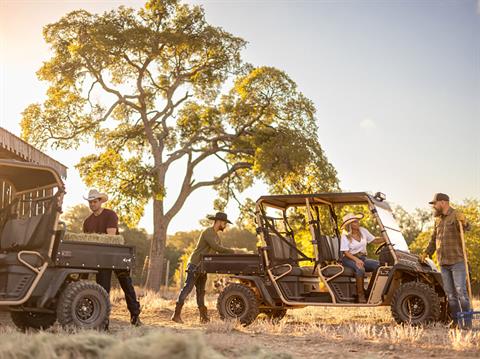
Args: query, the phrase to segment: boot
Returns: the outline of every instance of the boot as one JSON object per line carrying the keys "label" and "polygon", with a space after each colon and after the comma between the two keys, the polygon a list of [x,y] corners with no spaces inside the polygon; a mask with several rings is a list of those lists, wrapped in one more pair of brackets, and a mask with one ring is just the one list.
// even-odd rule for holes
{"label": "boot", "polygon": [[365,293],[364,286],[364,280],[363,276],[360,276],[356,277],[356,287],[358,299],[358,303],[366,303]]}
{"label": "boot", "polygon": [[200,322],[200,323],[204,324],[209,322],[210,320],[208,316],[208,311],[206,306],[201,306],[200,308],[199,306]]}
{"label": "boot", "polygon": [[143,324],[140,319],[139,315],[131,315],[131,319],[130,321],[131,325],[138,327],[142,326]]}
{"label": "boot", "polygon": [[183,324],[183,320],[181,318],[181,311],[183,306],[184,305],[180,303],[176,303],[175,310],[174,314],[172,315],[171,320],[177,323]]}

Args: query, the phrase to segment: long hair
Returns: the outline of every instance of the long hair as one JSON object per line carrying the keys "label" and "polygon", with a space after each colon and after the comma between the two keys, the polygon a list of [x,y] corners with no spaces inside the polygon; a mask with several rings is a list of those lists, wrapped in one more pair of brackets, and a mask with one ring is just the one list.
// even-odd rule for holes
{"label": "long hair", "polygon": [[[353,239],[352,235],[353,231],[351,224],[350,222],[349,224],[345,225],[344,230],[344,232],[346,236],[350,243]],[[361,228],[360,225],[358,230],[360,234],[360,237],[362,237],[362,233],[360,229]]]}

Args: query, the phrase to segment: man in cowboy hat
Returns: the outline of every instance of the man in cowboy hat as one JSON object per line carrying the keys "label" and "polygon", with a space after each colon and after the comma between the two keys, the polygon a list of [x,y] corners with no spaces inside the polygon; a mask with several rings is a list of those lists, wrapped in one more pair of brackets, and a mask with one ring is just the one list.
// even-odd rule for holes
{"label": "man in cowboy hat", "polygon": [[471,327],[471,321],[466,319],[464,323],[457,318],[457,313],[462,312],[466,312],[470,310],[470,300],[467,292],[466,273],[467,269],[463,252],[463,246],[460,231],[460,222],[465,231],[469,229],[469,226],[464,215],[451,207],[450,208],[449,195],[442,193],[437,193],[429,204],[432,205],[435,217],[434,227],[431,239],[428,246],[420,257],[420,261],[425,261],[427,257],[431,257],[436,250],[438,262],[440,266],[444,287],[448,300],[450,312],[453,319],[453,325],[466,328]]}
{"label": "man in cowboy hat", "polygon": [[[83,233],[93,233],[114,235],[119,234],[118,225],[118,217],[115,212],[101,206],[109,199],[106,193],[100,193],[97,189],[92,189],[84,199],[88,201],[89,207],[92,212],[90,216],[86,218],[83,224]],[[128,270],[113,270],[124,293],[127,306],[131,316],[131,325],[140,326],[141,322],[139,317],[140,313],[140,304],[137,298],[130,274]],[[97,275],[97,283],[101,285],[109,294],[110,291],[112,270],[104,269],[100,269]]]}
{"label": "man in cowboy hat", "polygon": [[214,221],[212,226],[204,230],[199,237],[196,247],[190,258],[189,263],[186,270],[187,274],[185,284],[178,297],[176,304],[175,311],[171,319],[178,323],[183,323],[181,316],[181,311],[185,301],[190,292],[196,287],[196,298],[200,316],[200,322],[205,323],[209,321],[208,312],[204,300],[207,275],[203,273],[198,273],[197,269],[203,255],[214,253],[234,253],[234,250],[221,246],[218,232],[222,231],[226,228],[227,224],[231,224],[224,212],[217,212],[215,216],[207,216],[208,219]]}

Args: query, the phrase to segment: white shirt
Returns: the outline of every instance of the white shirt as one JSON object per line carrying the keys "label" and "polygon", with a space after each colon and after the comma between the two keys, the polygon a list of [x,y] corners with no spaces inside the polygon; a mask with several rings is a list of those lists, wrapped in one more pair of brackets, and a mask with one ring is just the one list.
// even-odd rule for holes
{"label": "white shirt", "polygon": [[343,252],[349,252],[352,254],[356,254],[361,252],[363,253],[367,253],[367,244],[372,242],[376,238],[366,229],[360,226],[359,230],[361,235],[360,241],[354,240],[356,239],[349,240],[346,234],[342,234],[341,241],[341,245],[340,250]]}

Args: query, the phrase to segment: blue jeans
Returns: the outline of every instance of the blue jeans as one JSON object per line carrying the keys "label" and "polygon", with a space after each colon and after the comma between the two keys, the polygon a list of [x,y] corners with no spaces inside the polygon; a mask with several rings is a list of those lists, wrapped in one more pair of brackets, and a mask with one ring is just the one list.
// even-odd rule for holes
{"label": "blue jeans", "polygon": [[467,291],[466,276],[466,268],[464,262],[460,262],[452,265],[446,265],[440,266],[444,288],[447,295],[451,315],[455,323],[461,327],[471,327],[471,319],[467,318],[463,321],[459,321],[457,317],[457,313],[462,312],[468,312],[470,309],[470,302]]}
{"label": "blue jeans", "polygon": [[355,262],[355,261],[344,256],[343,258],[342,256],[342,264],[345,266],[350,268],[354,270],[356,278],[357,277],[363,277],[365,276],[365,272],[373,272],[380,266],[378,261],[377,260],[369,259],[365,256],[359,256],[358,258],[363,261],[364,265],[364,268],[358,268]]}
{"label": "blue jeans", "polygon": [[207,274],[198,272],[198,267],[190,262],[187,267],[187,275],[186,280],[184,286],[180,292],[179,297],[178,295],[177,303],[183,305],[187,297],[193,289],[194,285],[196,289],[196,299],[198,307],[202,307],[206,305],[204,300],[205,294],[205,289],[207,278]]}

